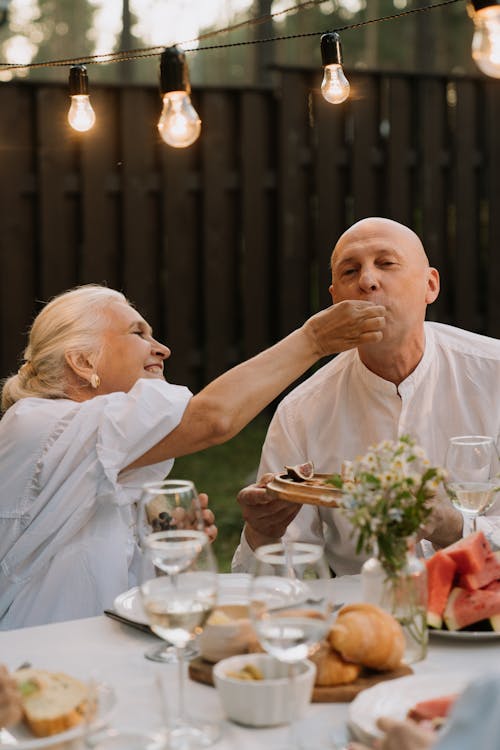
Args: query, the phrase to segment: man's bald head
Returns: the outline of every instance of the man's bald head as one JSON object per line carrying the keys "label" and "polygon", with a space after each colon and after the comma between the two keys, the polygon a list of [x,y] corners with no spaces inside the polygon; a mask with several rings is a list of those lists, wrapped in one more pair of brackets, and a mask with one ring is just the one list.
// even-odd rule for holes
{"label": "man's bald head", "polygon": [[413,256],[414,261],[428,268],[429,262],[425,251],[419,236],[409,228],[393,220],[380,217],[369,217],[360,220],[347,229],[341,236],[337,242],[332,253],[331,260],[332,271],[339,257],[353,244],[385,241],[395,245],[402,251]]}

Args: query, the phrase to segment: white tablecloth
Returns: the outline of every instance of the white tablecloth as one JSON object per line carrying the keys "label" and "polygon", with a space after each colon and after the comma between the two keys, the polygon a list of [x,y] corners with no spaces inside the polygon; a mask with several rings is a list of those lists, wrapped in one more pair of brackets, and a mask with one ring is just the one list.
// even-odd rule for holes
{"label": "white tablecloth", "polygon": [[[160,727],[164,720],[165,710],[156,686],[157,675],[162,678],[166,700],[166,711],[175,710],[177,675],[175,665],[157,664],[144,659],[144,650],[158,641],[153,637],[139,632],[102,616],[44,626],[0,632],[0,661],[13,669],[26,661],[39,668],[59,669],[78,676],[96,678],[111,684],[116,691],[117,703],[111,717],[111,723],[115,728],[146,729]],[[499,665],[499,640],[466,641],[431,638],[428,659],[413,666],[415,673],[435,673],[440,675],[447,671],[463,670],[478,675]],[[186,685],[186,700],[196,714],[223,719],[223,735],[214,747],[218,750],[253,750],[266,746],[273,747],[286,737],[287,727],[255,729],[241,727],[224,720],[217,692],[213,688],[189,681]],[[311,750],[320,746],[319,738],[333,728],[343,726],[347,718],[348,704],[311,704],[308,713],[299,726],[299,733],[307,739],[304,746]],[[333,587],[337,601],[347,602],[359,599],[359,577],[353,576],[333,580],[328,584]],[[316,735],[318,743],[313,742]]]}

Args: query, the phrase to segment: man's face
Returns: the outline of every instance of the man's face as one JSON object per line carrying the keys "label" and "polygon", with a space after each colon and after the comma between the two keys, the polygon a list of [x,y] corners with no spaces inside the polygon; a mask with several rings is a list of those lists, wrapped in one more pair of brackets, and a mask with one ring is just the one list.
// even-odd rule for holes
{"label": "man's face", "polygon": [[384,305],[387,311],[384,343],[396,341],[421,328],[425,315],[426,306],[436,298],[439,291],[439,273],[430,267],[418,237],[405,227],[389,220],[379,219],[366,219],[348,230],[339,240],[332,256],[332,283],[330,290],[334,303],[349,299],[364,300]]}

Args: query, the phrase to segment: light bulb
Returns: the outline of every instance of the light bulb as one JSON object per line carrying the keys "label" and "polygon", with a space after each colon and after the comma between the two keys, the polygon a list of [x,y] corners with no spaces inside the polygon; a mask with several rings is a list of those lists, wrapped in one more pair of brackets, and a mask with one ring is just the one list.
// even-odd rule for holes
{"label": "light bulb", "polygon": [[342,66],[342,52],[339,34],[335,32],[330,32],[321,36],[321,52],[324,71],[324,76],[321,85],[321,92],[326,101],[331,103],[338,104],[344,101],[348,98],[350,90],[350,85],[344,73]]}
{"label": "light bulb", "polygon": [[71,99],[71,105],[68,114],[68,121],[71,127],[80,132],[84,132],[90,129],[95,123],[95,114],[90,102],[88,92],[88,79],[85,66],[81,65],[76,65],[70,67],[69,84],[69,91]]}
{"label": "light bulb", "polygon": [[163,107],[160,119],[158,123],[158,129],[163,140],[169,145],[179,148],[187,147],[196,141],[199,136],[201,129],[201,121],[191,102],[190,96],[184,91],[171,91],[164,94],[163,101]]}
{"label": "light bulb", "polygon": [[321,85],[321,92],[326,101],[337,104],[343,102],[348,98],[350,90],[350,85],[340,64],[325,65],[324,72],[324,76]]}
{"label": "light bulb", "polygon": [[475,62],[481,71],[489,76],[500,78],[500,4],[492,4],[488,7],[484,7],[474,12],[473,17],[475,29],[472,42],[472,56]]}
{"label": "light bulb", "polygon": [[190,146],[199,136],[201,129],[201,121],[191,102],[188,69],[184,53],[173,46],[164,50],[160,60],[160,90],[163,102],[162,112],[158,124],[158,129],[162,139],[169,145],[178,148]]}
{"label": "light bulb", "polygon": [[68,121],[72,128],[80,132],[84,132],[90,129],[95,124],[95,113],[90,103],[89,96],[87,95],[75,95],[71,97],[71,105],[68,114]]}

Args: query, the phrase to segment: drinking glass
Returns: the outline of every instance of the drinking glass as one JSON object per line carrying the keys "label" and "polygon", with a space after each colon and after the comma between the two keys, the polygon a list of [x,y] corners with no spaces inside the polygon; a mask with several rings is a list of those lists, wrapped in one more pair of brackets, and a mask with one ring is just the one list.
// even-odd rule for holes
{"label": "drinking glass", "polygon": [[500,489],[497,475],[498,469],[498,455],[494,438],[489,436],[471,435],[451,437],[449,441],[445,462],[447,474],[444,484],[449,497],[452,503],[462,514],[464,521],[464,527],[463,536],[476,531],[477,526],[476,522],[478,515],[486,512],[494,504],[496,492]]}
{"label": "drinking glass", "polygon": [[[176,529],[192,528],[203,532],[204,524],[201,508],[196,488],[193,482],[189,480],[174,480],[166,479],[161,481],[147,483],[143,486],[138,519],[138,525],[140,544],[144,547],[144,541],[151,533]],[[165,642],[148,649],[145,653],[146,658],[157,662],[174,663],[178,660],[175,645]],[[199,655],[199,649],[195,641],[191,641],[184,650],[184,660],[191,660]]]}
{"label": "drinking glass", "polygon": [[173,528],[169,530],[154,533],[143,540],[142,576],[140,589],[143,606],[152,629],[155,633],[175,646],[178,660],[178,694],[179,708],[177,717],[167,727],[167,747],[180,750],[206,747],[216,740],[219,732],[217,726],[208,722],[200,722],[187,715],[185,705],[185,669],[184,652],[187,645],[202,629],[216,603],[218,582],[216,562],[207,536],[202,530]]}
{"label": "drinking glass", "polygon": [[330,592],[325,584],[330,575],[322,545],[297,542],[288,542],[262,546],[256,550],[256,564],[250,590],[250,616],[257,638],[266,652],[289,665],[290,703],[290,728],[287,748],[296,747],[294,684],[294,665],[305,659],[316,650],[329,631],[333,619],[334,607]]}

